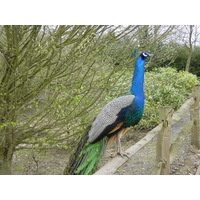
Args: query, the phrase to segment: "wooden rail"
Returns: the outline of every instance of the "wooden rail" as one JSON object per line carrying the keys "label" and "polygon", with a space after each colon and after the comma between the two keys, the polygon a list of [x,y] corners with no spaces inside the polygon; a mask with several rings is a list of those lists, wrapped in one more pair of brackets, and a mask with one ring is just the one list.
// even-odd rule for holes
{"label": "wooden rail", "polygon": [[197,170],[195,175],[200,175],[200,165]]}
{"label": "wooden rail", "polygon": [[[175,153],[177,148],[177,144],[179,140],[179,135],[175,139],[174,143],[170,145],[170,138],[171,126],[175,123],[182,119],[183,115],[190,109],[191,120],[188,121],[180,132],[180,135],[186,137],[191,131],[191,144],[197,146],[195,147],[200,148],[200,135],[199,114],[200,110],[199,106],[200,98],[200,87],[199,85],[194,88],[193,93],[193,97],[189,98],[173,115],[173,111],[171,107],[161,107],[159,112],[160,120],[160,124],[149,132],[148,132],[146,136],[128,149],[126,151],[131,157],[135,154],[150,142],[154,137],[158,135],[157,141],[156,164],[154,170],[153,168],[152,174],[166,175],[170,173],[170,164],[174,161],[175,157]],[[93,175],[110,175],[115,173],[118,168],[128,161],[128,158],[121,158],[119,155],[111,160],[95,173]],[[200,174],[200,168],[199,171]]]}
{"label": "wooden rail", "polygon": [[169,174],[170,170],[170,155],[169,151],[170,147],[170,137],[172,121],[172,115],[174,111],[173,111],[172,107],[160,107],[159,112],[159,119],[161,124],[162,122],[162,127],[158,135],[157,140],[157,152],[156,157],[157,167],[156,174]]}
{"label": "wooden rail", "polygon": [[193,89],[194,101],[194,102],[191,107],[190,111],[191,115],[191,120],[193,121],[193,125],[191,130],[192,130],[191,140],[191,144],[195,146],[199,149],[200,147],[200,119],[199,115],[200,107],[199,109],[200,95],[200,85],[198,85]]}

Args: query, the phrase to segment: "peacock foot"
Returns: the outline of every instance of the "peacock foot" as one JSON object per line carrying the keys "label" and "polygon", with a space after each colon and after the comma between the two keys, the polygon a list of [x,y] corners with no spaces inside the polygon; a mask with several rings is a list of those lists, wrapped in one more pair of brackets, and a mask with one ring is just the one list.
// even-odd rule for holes
{"label": "peacock foot", "polygon": [[129,155],[128,156],[129,153],[122,151],[118,152],[117,151],[117,155],[120,155],[123,159],[124,157],[125,156],[130,159],[131,159]]}

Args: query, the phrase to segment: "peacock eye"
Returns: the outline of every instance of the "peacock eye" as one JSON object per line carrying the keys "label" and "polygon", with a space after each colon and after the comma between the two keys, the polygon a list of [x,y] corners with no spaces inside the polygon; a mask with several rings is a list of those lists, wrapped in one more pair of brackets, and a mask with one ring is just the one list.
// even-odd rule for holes
{"label": "peacock eye", "polygon": [[143,53],[143,56],[146,57],[148,56],[147,53]]}

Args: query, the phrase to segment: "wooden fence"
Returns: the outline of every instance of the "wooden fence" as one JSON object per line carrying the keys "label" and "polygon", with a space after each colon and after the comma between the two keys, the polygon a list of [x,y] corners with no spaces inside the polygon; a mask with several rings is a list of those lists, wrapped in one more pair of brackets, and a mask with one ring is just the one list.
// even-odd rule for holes
{"label": "wooden fence", "polygon": [[[179,139],[179,135],[186,136],[191,132],[191,145],[193,145],[200,149],[200,117],[199,119],[200,107],[199,105],[200,101],[200,85],[197,85],[193,90],[192,97],[185,102],[175,113],[171,107],[160,107],[159,114],[160,124],[152,130],[148,132],[146,136],[139,141],[128,149],[125,151],[132,157],[145,146],[155,137],[157,136],[156,153],[156,162],[155,167],[152,171],[152,174],[163,175],[170,174],[170,164],[174,163],[177,145]],[[121,158],[119,155],[110,161],[97,171],[94,175],[110,175],[115,173],[118,168],[128,161],[128,158]],[[180,134],[176,136],[173,143],[170,143],[171,128],[173,124],[181,120],[183,116],[190,109],[190,119],[184,126],[180,132]],[[200,166],[196,173],[196,174],[200,174]]]}

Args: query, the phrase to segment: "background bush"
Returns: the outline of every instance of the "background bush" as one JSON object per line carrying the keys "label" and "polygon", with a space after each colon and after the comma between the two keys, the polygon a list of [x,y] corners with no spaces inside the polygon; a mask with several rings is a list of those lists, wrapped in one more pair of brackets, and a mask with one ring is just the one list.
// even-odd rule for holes
{"label": "background bush", "polygon": [[146,101],[143,119],[141,121],[139,125],[140,128],[149,129],[155,127],[158,123],[159,119],[158,118],[158,114],[159,106],[172,106],[174,110],[177,110],[186,100],[189,96],[192,88],[198,83],[197,77],[190,73],[183,71],[177,72],[177,70],[173,68],[169,67],[170,68],[159,68],[155,69],[151,72],[145,72],[145,93]]}

